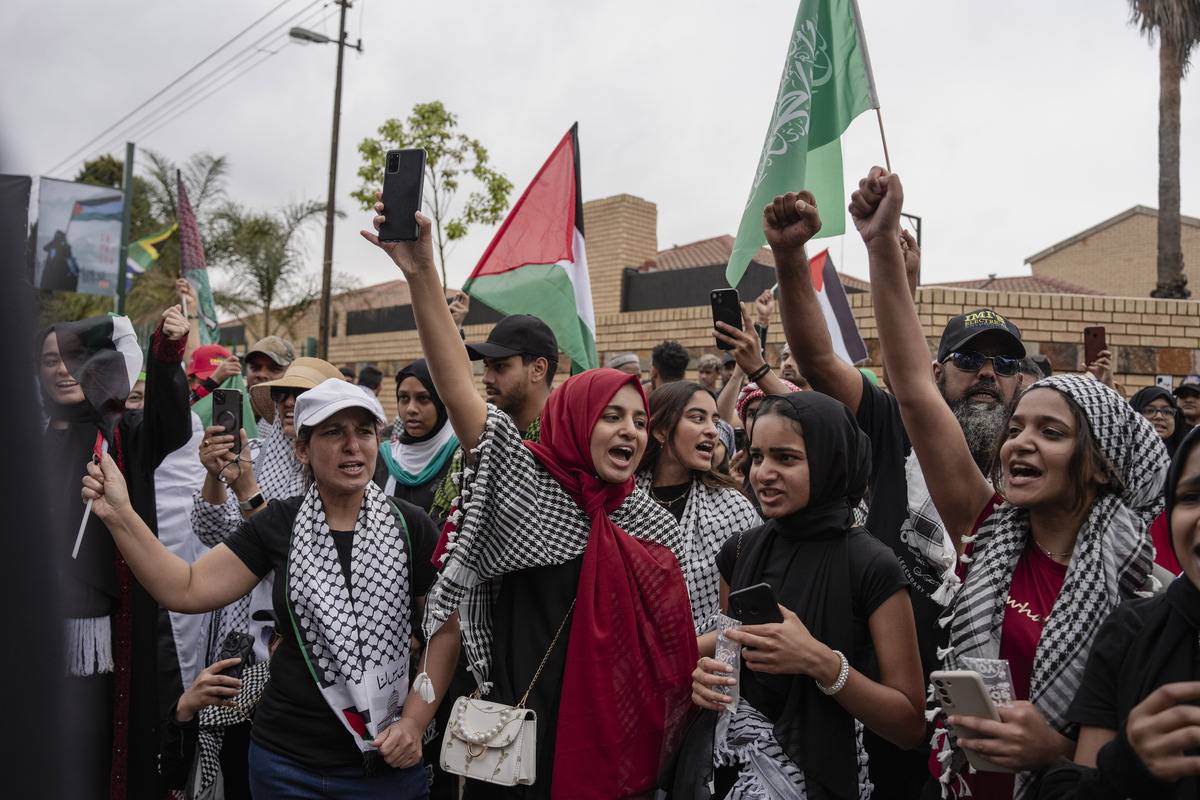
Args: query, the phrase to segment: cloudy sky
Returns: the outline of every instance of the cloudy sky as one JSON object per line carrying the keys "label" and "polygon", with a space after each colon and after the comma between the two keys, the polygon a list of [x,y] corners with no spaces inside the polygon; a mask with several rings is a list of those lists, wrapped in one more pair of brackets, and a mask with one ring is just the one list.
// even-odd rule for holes
{"label": "cloudy sky", "polygon": [[[357,186],[355,145],[389,116],[404,117],[414,104],[438,99],[459,116],[462,131],[481,140],[520,192],[571,122],[579,120],[585,200],[628,192],[658,204],[660,248],[735,231],[760,150],[796,9],[795,0],[655,0],[529,0],[411,3],[398,0],[357,0],[348,17],[350,37],[363,39],[365,53],[346,53],[338,200],[350,214],[336,229],[335,268],[367,284],[398,276],[391,264],[356,234],[368,220],[347,194]],[[1128,21],[1125,0],[895,1],[860,0],[894,166],[906,182],[907,210],[923,217],[926,282],[1026,273],[1024,258],[1134,204],[1157,205],[1157,55]],[[57,0],[8,0],[0,42],[7,84],[0,100],[5,172],[39,175],[54,165],[274,6],[280,0],[211,0],[199,3],[111,1],[103,5]],[[200,150],[229,156],[229,195],[261,209],[325,196],[335,51],[331,45],[290,46],[281,32],[264,43],[263,63],[169,122],[173,114],[225,79],[210,80],[130,131],[138,145],[180,160]],[[1183,212],[1200,217],[1200,79],[1194,75],[1183,84]],[[843,139],[847,187],[882,157],[875,118],[864,114]],[[336,35],[335,5],[289,0],[255,30],[260,34],[289,20]],[[493,231],[478,229],[454,247],[449,260],[452,284],[467,276]],[[866,276],[865,252],[853,234],[829,241],[835,259],[846,272]],[[319,270],[321,229],[312,230],[312,270]],[[210,67],[241,51],[248,36],[212,60]],[[79,160],[51,175],[71,177]]]}

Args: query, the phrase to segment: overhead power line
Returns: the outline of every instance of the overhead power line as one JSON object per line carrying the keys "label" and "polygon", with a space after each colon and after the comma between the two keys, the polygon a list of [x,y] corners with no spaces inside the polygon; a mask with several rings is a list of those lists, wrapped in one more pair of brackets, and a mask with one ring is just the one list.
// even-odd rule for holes
{"label": "overhead power line", "polygon": [[[99,146],[84,154],[85,156],[103,153],[123,141],[134,141],[144,138],[173,121],[209,97],[259,66],[281,51],[290,41],[285,32],[277,42],[268,42],[296,20],[295,16],[288,18],[258,39],[232,55],[197,81],[181,89],[173,96],[156,105],[145,115]],[[303,17],[300,24],[308,24],[323,13],[330,15],[337,12],[325,12],[323,6]]]}
{"label": "overhead power line", "polygon": [[[283,0],[266,12],[187,70],[171,81],[129,112],[124,115],[42,174],[52,174],[68,164],[74,159],[85,152],[97,142],[198,70],[277,11],[296,0]],[[323,0],[314,0],[302,9],[300,14],[321,3]]]}

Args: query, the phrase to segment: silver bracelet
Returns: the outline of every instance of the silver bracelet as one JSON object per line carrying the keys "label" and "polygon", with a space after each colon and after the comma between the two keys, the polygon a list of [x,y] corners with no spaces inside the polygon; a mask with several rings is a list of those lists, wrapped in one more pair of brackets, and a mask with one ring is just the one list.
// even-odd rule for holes
{"label": "silver bracelet", "polygon": [[837,650],[831,651],[840,658],[841,664],[838,676],[832,685],[828,687],[824,686],[818,681],[814,681],[818,689],[823,693],[830,696],[837,694],[844,687],[849,675],[850,666],[846,657],[841,651]]}

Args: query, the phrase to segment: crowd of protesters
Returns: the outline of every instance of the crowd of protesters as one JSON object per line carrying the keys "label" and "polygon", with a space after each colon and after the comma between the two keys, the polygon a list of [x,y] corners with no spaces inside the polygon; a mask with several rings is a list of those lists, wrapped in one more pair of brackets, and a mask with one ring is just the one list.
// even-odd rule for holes
{"label": "crowd of protesters", "polygon": [[[875,167],[850,197],[850,213],[866,247],[886,383],[837,356],[811,281],[805,247],[822,225],[811,193],[781,195],[762,214],[779,284],[743,306],[742,325],[714,324],[712,349],[696,357],[676,341],[609,357],[604,367],[561,378],[557,338],[540,318],[505,316],[482,343],[463,341],[466,296],[445,297],[422,214],[416,242],[373,242],[408,281],[422,355],[386,382],[379,368],[341,369],[267,335],[239,359],[219,345],[201,345],[194,290],[184,281],[140,356],[123,329],[98,346],[106,318],[53,325],[35,339],[63,598],[67,696],[86,745],[65,759],[93,797],[128,798],[746,798],[1195,798],[1200,794],[1200,437],[1200,377],[1124,397],[1105,350],[1079,374],[1055,373],[1002,314],[983,308],[950,319],[932,357],[914,302],[920,249],[900,227],[904,191],[898,176]],[[219,392],[244,392],[241,430],[212,417]],[[985,687],[974,706],[950,705],[949,681]],[[777,311],[787,343],[770,362],[762,345]],[[396,400],[391,421],[377,398],[386,391]]]}

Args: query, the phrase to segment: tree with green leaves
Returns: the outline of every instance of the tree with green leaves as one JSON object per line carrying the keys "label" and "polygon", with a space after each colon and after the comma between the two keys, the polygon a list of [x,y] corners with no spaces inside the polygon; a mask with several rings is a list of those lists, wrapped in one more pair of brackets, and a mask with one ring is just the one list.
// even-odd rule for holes
{"label": "tree with green leaves", "polygon": [[232,312],[246,322],[249,338],[255,339],[281,332],[293,335],[292,326],[321,295],[314,273],[307,270],[306,234],[311,223],[323,219],[326,207],[323,203],[307,202],[288,206],[273,212],[253,211],[235,203],[228,203],[214,213],[211,220],[211,239],[205,244],[210,267],[221,270],[224,280],[214,292],[214,300],[222,308]]}
{"label": "tree with green leaves", "polygon": [[[426,150],[426,162],[423,205],[432,221],[443,285],[446,284],[446,250],[449,243],[462,239],[474,223],[492,225],[499,222],[507,209],[512,183],[501,173],[490,167],[488,151],[481,143],[458,130],[458,118],[439,101],[416,104],[406,120],[389,118],[377,130],[378,136],[365,138],[357,147],[363,161],[357,173],[362,180],[360,188],[351,194],[365,210],[373,209],[384,171],[387,150],[420,148]],[[479,185],[459,206],[454,205],[463,179],[469,176]]]}
{"label": "tree with green leaves", "polygon": [[1188,68],[1191,51],[1200,41],[1200,0],[1130,0],[1131,20],[1152,42],[1157,35],[1159,47],[1159,202],[1157,228],[1157,284],[1151,296],[1162,298],[1186,298],[1190,296],[1185,275],[1181,238],[1180,181],[1180,84]]}

